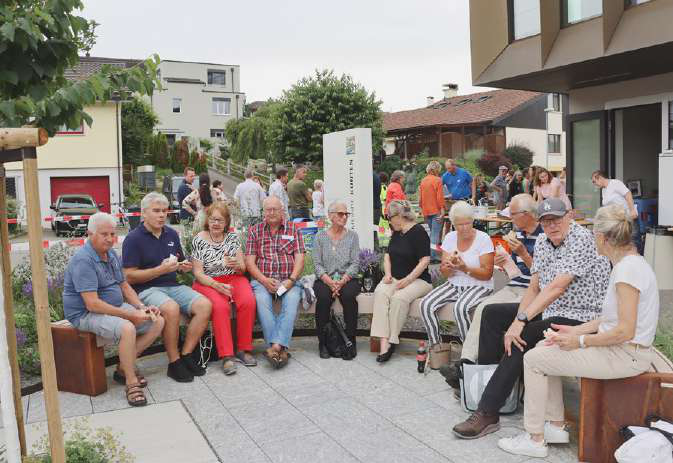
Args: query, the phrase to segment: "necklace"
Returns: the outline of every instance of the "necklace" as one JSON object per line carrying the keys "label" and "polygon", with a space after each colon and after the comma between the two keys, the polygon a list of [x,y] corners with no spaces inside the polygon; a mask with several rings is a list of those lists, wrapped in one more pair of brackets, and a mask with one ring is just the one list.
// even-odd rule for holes
{"label": "necklace", "polygon": [[219,244],[225,241],[224,234],[222,240],[218,241],[214,240],[210,231],[208,231],[209,236],[212,243]]}

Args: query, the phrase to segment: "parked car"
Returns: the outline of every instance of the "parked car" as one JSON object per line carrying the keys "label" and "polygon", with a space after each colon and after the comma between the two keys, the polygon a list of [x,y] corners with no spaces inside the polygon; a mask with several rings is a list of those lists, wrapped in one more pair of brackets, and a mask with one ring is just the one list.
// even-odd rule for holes
{"label": "parked car", "polygon": [[[169,201],[171,210],[179,210],[182,206],[178,201],[178,190],[184,179],[184,175],[168,175],[163,178],[162,192]],[[170,223],[175,224],[179,222],[179,214],[170,214],[169,219]],[[192,184],[194,188],[198,188],[198,177],[196,177]]]}
{"label": "parked car", "polygon": [[[65,194],[58,196],[55,203],[50,206],[56,217],[69,216],[93,215],[103,207],[102,203],[96,204],[92,196],[85,194]],[[88,223],[88,219],[74,219],[65,221],[52,221],[51,227],[57,236],[65,235],[86,234]]]}

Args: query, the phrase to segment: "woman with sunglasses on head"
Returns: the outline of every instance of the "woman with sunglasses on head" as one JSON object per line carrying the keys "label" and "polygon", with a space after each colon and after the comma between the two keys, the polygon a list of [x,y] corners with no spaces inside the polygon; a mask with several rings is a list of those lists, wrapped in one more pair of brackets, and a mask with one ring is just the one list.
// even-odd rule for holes
{"label": "woman with sunglasses on head", "polygon": [[331,226],[317,234],[314,241],[312,254],[316,278],[314,289],[316,297],[316,309],[315,318],[317,335],[319,342],[319,352],[321,359],[331,358],[324,339],[323,331],[330,319],[330,310],[335,298],[339,298],[342,306],[346,328],[346,333],[352,343],[352,347],[341,356],[345,360],[352,360],[357,354],[355,342],[358,314],[358,306],[356,298],[360,291],[360,285],[357,276],[359,270],[358,259],[360,249],[358,235],[353,231],[346,228],[349,215],[346,204],[340,201],[335,201],[329,205],[328,214]]}
{"label": "woman with sunglasses on head", "polygon": [[[224,203],[218,201],[205,209],[205,218],[204,229],[194,237],[192,254],[193,272],[196,279],[193,285],[193,289],[208,298],[212,304],[212,318],[213,330],[219,356],[224,358],[223,367],[226,376],[236,373],[235,358],[247,366],[256,366],[256,361],[252,353],[252,332],[256,311],[256,301],[249,281],[244,275],[246,268],[238,234],[229,232],[231,217],[229,210]],[[235,303],[237,337],[237,348],[235,356],[231,330],[230,314],[232,301]]]}
{"label": "woman with sunglasses on head", "polygon": [[413,301],[426,295],[432,288],[428,266],[430,262],[430,239],[424,227],[416,222],[416,215],[412,210],[409,201],[394,200],[388,206],[388,219],[393,230],[387,251],[384,256],[384,277],[374,291],[374,305],[370,336],[380,338],[380,353],[377,357],[377,362],[387,362],[391,357],[399,341],[399,334],[406,320],[410,305]]}
{"label": "woman with sunglasses on head", "polygon": [[558,178],[554,177],[548,170],[543,167],[538,167],[535,179],[534,197],[539,204],[545,199],[550,198],[558,198],[563,201],[568,211],[572,211],[572,206],[568,196],[565,191],[565,189]]}

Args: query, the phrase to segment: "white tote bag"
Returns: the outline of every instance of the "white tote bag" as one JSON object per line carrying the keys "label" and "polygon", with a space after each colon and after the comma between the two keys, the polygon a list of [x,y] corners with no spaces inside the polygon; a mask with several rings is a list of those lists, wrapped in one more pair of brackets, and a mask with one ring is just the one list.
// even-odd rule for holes
{"label": "white tote bag", "polygon": [[628,427],[634,432],[635,436],[629,439],[616,450],[614,455],[617,463],[673,463],[673,445],[661,432],[645,428]]}
{"label": "white tote bag", "polygon": [[[476,412],[479,402],[487,385],[495,371],[498,365],[497,364],[487,365],[461,364],[461,370],[462,374],[460,379],[461,397],[462,409],[467,412]],[[523,387],[519,378],[513,388],[506,402],[500,410],[500,414],[511,414],[515,412],[523,395]]]}

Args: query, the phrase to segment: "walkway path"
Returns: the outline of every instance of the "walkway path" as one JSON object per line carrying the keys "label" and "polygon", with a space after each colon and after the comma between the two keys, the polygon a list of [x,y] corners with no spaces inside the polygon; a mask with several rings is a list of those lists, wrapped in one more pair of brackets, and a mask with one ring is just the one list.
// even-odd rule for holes
{"label": "walkway path", "polygon": [[[141,359],[140,368],[149,380],[149,400],[153,404],[181,401],[219,461],[272,462],[436,462],[523,463],[544,462],[555,463],[576,461],[577,443],[566,446],[554,446],[546,460],[538,460],[506,454],[496,447],[497,438],[521,432],[521,414],[502,418],[503,427],[499,432],[475,441],[458,440],[451,433],[450,428],[467,417],[437,371],[426,376],[416,373],[415,342],[402,343],[401,353],[384,365],[375,363],[375,354],[368,352],[368,338],[360,338],[358,358],[350,362],[335,359],[323,360],[318,357],[315,338],[294,339],[291,363],[283,370],[272,370],[259,354],[260,365],[253,368],[240,367],[236,376],[224,377],[220,362],[213,363],[205,376],[187,384],[178,384],[165,376],[166,358],[163,354]],[[95,398],[61,392],[61,409],[64,416],[89,415],[127,408],[122,387],[109,381],[110,391]],[[26,415],[29,422],[46,420],[40,392],[26,400]],[[173,436],[174,423],[161,423],[166,436]],[[157,405],[150,405],[145,410],[149,415]]]}

